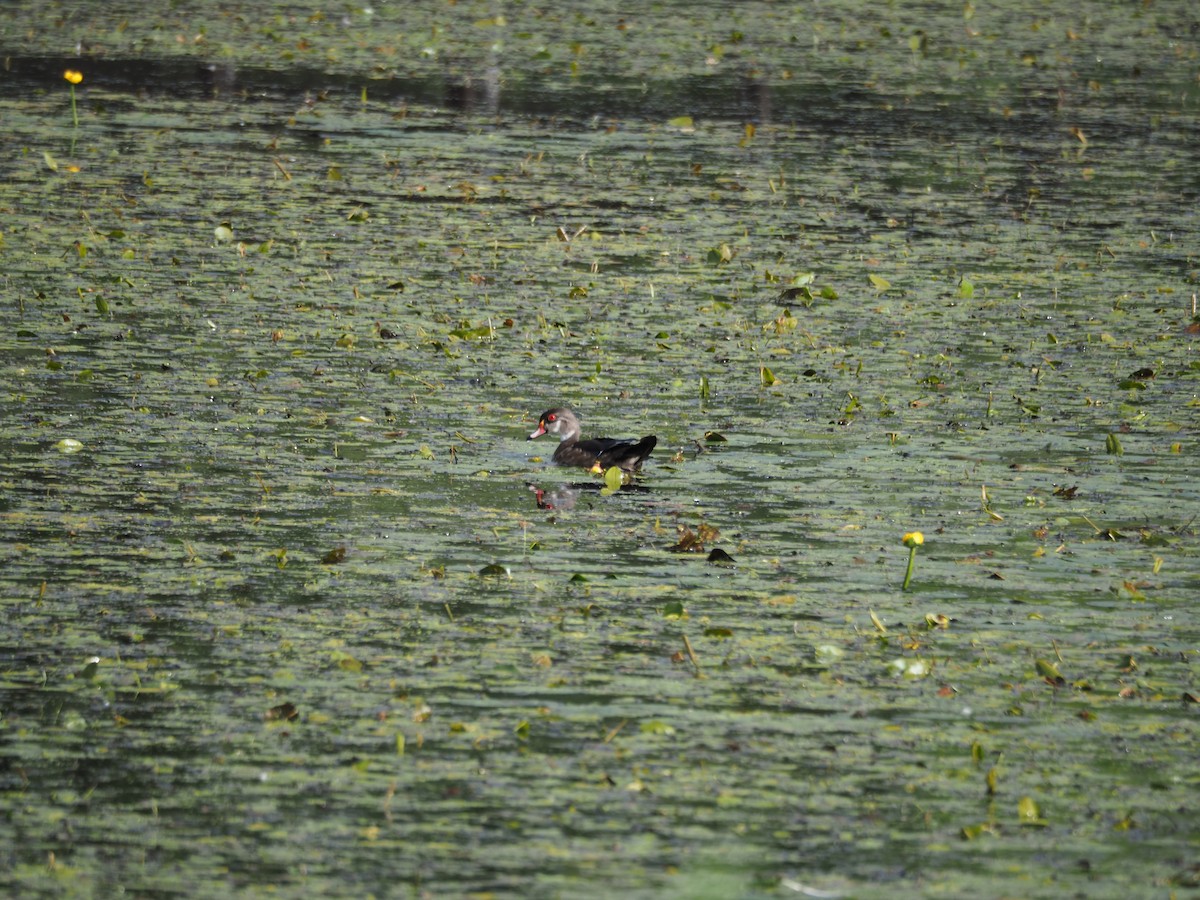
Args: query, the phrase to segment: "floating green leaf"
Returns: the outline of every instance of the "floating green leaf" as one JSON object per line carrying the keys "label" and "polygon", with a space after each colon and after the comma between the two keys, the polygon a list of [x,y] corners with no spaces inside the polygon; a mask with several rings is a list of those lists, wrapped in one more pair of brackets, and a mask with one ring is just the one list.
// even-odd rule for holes
{"label": "floating green leaf", "polygon": [[333,549],[328,552],[323,556],[321,561],[323,565],[336,565],[344,562],[347,552],[345,546],[341,546]]}
{"label": "floating green leaf", "polygon": [[461,340],[480,340],[493,337],[497,331],[490,325],[485,325],[474,328],[466,327],[457,329],[449,333],[450,336]]}
{"label": "floating green leaf", "polygon": [[1064,683],[1064,679],[1055,664],[1047,660],[1039,658],[1035,660],[1035,668],[1039,676],[1048,681],[1061,684]]}
{"label": "floating green leaf", "polygon": [[709,250],[706,256],[706,260],[709,265],[714,266],[725,265],[732,261],[734,254],[732,248],[727,244],[723,244]]}
{"label": "floating green leaf", "polygon": [[994,833],[996,828],[990,823],[981,823],[964,827],[961,832],[962,836],[965,840],[974,840],[984,835]]}
{"label": "floating green leaf", "polygon": [[663,615],[668,618],[684,618],[686,614],[685,608],[681,601],[668,601],[663,608]]}
{"label": "floating green leaf", "polygon": [[1037,803],[1031,797],[1026,796],[1019,798],[1017,810],[1019,820],[1023,825],[1044,826],[1048,824],[1042,817],[1040,809]]}
{"label": "floating green leaf", "polygon": [[76,673],[76,678],[83,680],[93,680],[98,672],[100,659],[97,657],[92,657],[80,671]]}
{"label": "floating green leaf", "polygon": [[613,491],[619,490],[622,486],[625,480],[625,474],[621,468],[617,466],[613,466],[604,471],[604,480],[606,487]]}

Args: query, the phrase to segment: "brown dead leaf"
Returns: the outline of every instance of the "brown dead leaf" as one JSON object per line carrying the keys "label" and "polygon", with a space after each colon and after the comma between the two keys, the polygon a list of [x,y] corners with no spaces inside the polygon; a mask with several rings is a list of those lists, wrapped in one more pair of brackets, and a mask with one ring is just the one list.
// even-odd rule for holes
{"label": "brown dead leaf", "polygon": [[679,539],[677,544],[669,548],[673,552],[687,552],[700,553],[704,552],[705,544],[714,540],[719,536],[719,530],[715,527],[702,522],[695,532],[685,525],[678,525]]}

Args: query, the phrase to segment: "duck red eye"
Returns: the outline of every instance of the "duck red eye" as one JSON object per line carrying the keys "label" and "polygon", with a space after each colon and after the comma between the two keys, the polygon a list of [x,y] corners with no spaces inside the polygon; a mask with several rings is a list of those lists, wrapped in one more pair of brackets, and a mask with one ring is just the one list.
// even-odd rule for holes
{"label": "duck red eye", "polygon": [[556,421],[557,417],[555,414],[551,414],[545,417],[547,422],[552,422]]}

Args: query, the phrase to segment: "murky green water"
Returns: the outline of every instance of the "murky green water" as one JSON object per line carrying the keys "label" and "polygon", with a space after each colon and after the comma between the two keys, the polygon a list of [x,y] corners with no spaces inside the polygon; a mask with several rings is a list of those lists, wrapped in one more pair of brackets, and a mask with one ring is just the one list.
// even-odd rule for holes
{"label": "murky green water", "polygon": [[[1187,5],[912,9],[814,5],[656,6],[647,11],[463,3],[399,8],[145,13],[20,3],[0,30],[3,138],[0,458],[0,882],[12,895],[557,896],[887,896],[1165,897],[1196,883],[1197,425],[1197,18]],[[639,489],[602,496],[598,478],[545,467],[553,447],[524,441],[541,410],[570,403],[593,435],[659,435]],[[924,532],[911,591],[901,592],[911,530]],[[704,524],[720,531],[695,554],[670,549]],[[63,68],[82,70],[76,129]]]}

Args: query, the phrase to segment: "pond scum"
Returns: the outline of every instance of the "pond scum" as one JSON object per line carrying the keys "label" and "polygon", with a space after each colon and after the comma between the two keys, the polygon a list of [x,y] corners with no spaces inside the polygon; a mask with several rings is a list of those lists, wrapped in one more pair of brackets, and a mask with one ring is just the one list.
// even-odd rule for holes
{"label": "pond scum", "polygon": [[[0,885],[9,896],[396,896],[1171,896],[1197,883],[1197,490],[1193,470],[1197,391],[1194,13],[1158,3],[1104,18],[1066,4],[941,10],[760,4],[682,6],[411,4],[331,11],[210,7],[160,11],[16,2],[0,32],[4,52],[3,304],[0,505],[5,651],[0,656]],[[560,404],[586,411],[585,434],[657,434],[658,444],[636,481],[549,466],[550,448],[526,442],[540,411]]]}

